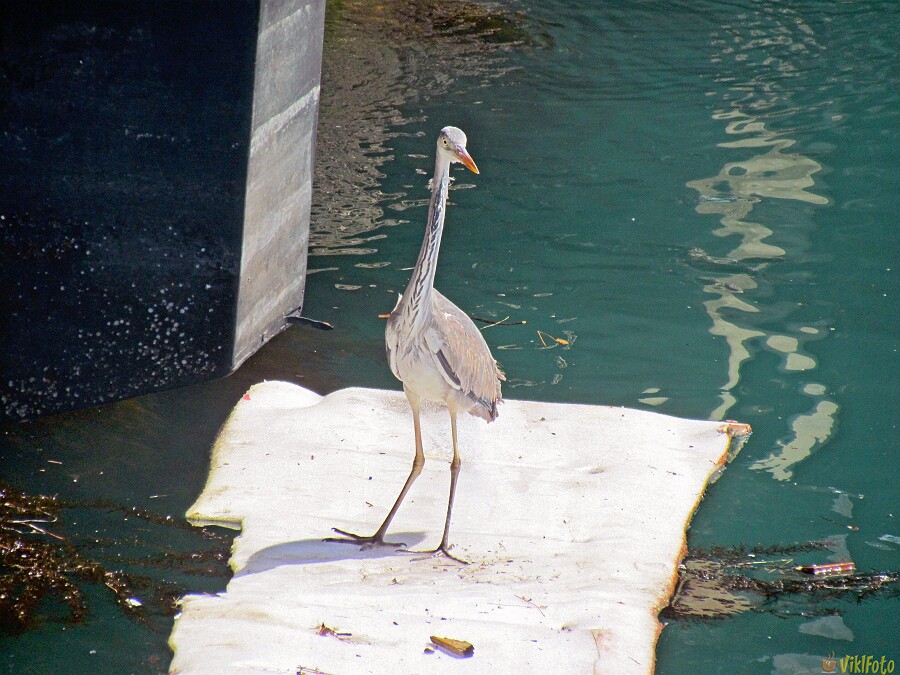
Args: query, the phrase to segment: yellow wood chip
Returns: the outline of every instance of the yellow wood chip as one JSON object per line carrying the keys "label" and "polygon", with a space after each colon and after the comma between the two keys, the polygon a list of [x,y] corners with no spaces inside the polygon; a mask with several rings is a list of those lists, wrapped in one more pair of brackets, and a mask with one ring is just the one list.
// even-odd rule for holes
{"label": "yellow wood chip", "polygon": [[430,639],[437,647],[455,656],[463,656],[468,657],[474,655],[474,647],[470,642],[449,638],[435,636],[431,636]]}

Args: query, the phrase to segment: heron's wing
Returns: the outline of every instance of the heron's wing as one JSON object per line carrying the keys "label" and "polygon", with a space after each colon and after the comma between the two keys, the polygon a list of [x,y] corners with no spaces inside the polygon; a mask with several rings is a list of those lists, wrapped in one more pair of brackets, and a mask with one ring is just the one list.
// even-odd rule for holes
{"label": "heron's wing", "polygon": [[501,398],[501,380],[505,379],[480,332],[469,317],[440,293],[433,291],[432,321],[425,334],[425,339],[437,368],[449,385],[464,394],[476,404],[481,410],[472,412],[488,419],[496,418],[496,404]]}

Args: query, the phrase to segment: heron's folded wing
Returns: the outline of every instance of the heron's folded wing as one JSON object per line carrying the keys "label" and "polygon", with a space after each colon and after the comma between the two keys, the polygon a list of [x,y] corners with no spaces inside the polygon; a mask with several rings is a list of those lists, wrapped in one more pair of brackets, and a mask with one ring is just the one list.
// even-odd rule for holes
{"label": "heron's folded wing", "polygon": [[494,403],[501,398],[500,380],[504,379],[481,333],[469,317],[451,302],[434,291],[434,320],[425,335],[425,340],[433,356],[437,368],[449,385],[490,409],[495,408]]}

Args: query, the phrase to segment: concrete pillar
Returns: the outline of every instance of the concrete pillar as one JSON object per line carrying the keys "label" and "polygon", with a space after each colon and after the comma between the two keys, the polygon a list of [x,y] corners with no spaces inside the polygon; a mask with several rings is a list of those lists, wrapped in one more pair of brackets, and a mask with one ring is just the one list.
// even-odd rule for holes
{"label": "concrete pillar", "polygon": [[234,350],[232,365],[237,367],[271,337],[285,328],[284,316],[302,304],[307,253],[323,36],[325,0],[263,0],[257,45],[252,124]]}

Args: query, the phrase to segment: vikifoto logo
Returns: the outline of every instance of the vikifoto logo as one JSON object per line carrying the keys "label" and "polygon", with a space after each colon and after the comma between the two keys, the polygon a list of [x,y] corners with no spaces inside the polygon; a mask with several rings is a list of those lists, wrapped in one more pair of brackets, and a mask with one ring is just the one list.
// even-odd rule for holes
{"label": "vikifoto logo", "polygon": [[893,673],[895,668],[895,663],[893,659],[889,659],[885,656],[878,658],[872,655],[846,655],[839,659],[835,658],[834,651],[830,656],[822,659],[822,670],[826,673],[840,672],[845,673],[854,673],[879,675]]}

